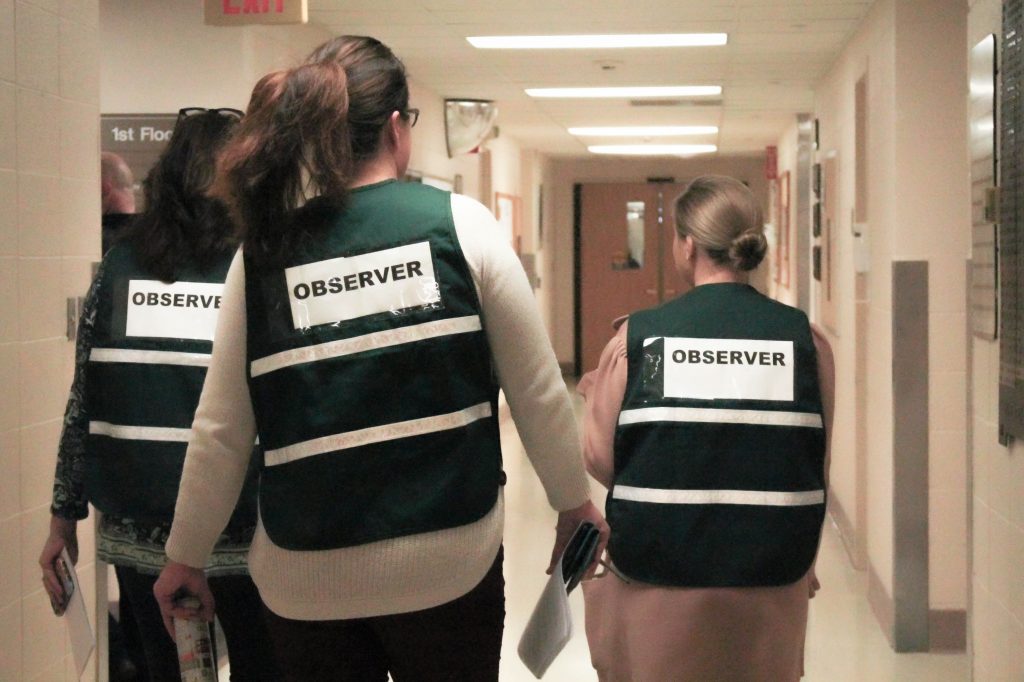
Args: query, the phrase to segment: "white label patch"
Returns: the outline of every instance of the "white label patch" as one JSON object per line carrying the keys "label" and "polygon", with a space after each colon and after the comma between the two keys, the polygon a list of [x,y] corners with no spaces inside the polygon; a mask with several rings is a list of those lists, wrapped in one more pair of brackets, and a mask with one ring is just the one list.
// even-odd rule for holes
{"label": "white label patch", "polygon": [[126,325],[126,337],[154,337],[213,341],[224,284],[220,283],[177,282],[168,284],[155,280],[129,280]]}
{"label": "white label patch", "polygon": [[383,312],[404,310],[438,303],[441,299],[435,275],[429,241],[348,257],[343,257],[287,268],[285,272],[294,328],[298,329],[349,320]]}
{"label": "white label patch", "polygon": [[712,400],[753,400],[792,401],[794,393],[794,372],[795,360],[793,342],[783,341],[665,337],[664,342],[664,397]]}

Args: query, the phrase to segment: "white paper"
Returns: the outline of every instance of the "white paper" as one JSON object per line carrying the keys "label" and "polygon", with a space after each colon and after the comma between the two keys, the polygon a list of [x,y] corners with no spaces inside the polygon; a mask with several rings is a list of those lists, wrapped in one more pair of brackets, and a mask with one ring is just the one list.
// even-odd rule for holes
{"label": "white paper", "polygon": [[299,329],[340,322],[374,314],[425,306],[438,303],[441,299],[433,265],[430,243],[425,241],[349,257],[341,257],[287,268],[285,272],[294,329]]}
{"label": "white paper", "polygon": [[793,401],[795,356],[793,343],[788,341],[665,337],[664,346],[664,397],[712,400],[717,399],[783,401]]}
{"label": "white paper", "polygon": [[91,654],[95,647],[95,639],[90,622],[78,576],[67,550],[63,549],[61,555],[67,566],[74,584],[74,592],[63,617],[67,627],[78,676],[81,678]]}
{"label": "white paper", "polygon": [[224,284],[180,281],[170,284],[155,280],[129,280],[127,308],[126,335],[130,337],[153,337],[213,341],[214,333]]}
{"label": "white paper", "polygon": [[539,679],[543,676],[547,669],[572,637],[572,618],[560,560],[555,563],[555,568],[542,593],[529,620],[518,645],[518,655],[529,670]]}

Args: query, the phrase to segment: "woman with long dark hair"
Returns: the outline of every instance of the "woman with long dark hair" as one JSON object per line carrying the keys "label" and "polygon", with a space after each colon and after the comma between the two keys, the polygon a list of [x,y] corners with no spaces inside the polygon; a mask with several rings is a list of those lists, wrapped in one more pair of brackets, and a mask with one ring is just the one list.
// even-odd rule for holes
{"label": "woman with long dark hair", "polygon": [[559,517],[553,558],[582,519],[606,526],[591,502],[569,398],[522,269],[491,214],[475,200],[399,180],[407,169],[417,110],[410,107],[405,68],[388,48],[373,38],[344,36],[323,45],[302,66],[270,74],[257,83],[241,129],[220,157],[217,186],[243,229],[243,246],[228,275],[216,349],[195,422],[168,550],[170,561],[155,588],[166,615],[198,615],[172,606],[172,596],[182,588],[202,597],[201,617],[211,618],[213,603],[200,570],[213,539],[227,518],[256,434],[265,450],[261,469],[260,522],[249,558],[282,668],[292,680],[375,680],[497,680],[504,614],[502,564],[503,474],[498,429],[498,389],[504,389],[525,448]]}
{"label": "woman with long dark hair", "polygon": [[[151,588],[165,562],[164,547],[169,533],[189,432],[209,360],[224,279],[237,244],[231,219],[223,203],[206,195],[214,176],[215,155],[238,125],[241,112],[230,110],[183,109],[167,147],[144,182],[145,210],[135,218],[124,238],[106,254],[87,296],[76,345],[77,364],[58,455],[50,533],[40,558],[45,586],[55,601],[62,593],[53,565],[64,548],[77,560],[77,521],[87,516],[89,502],[102,512],[97,537],[97,557],[115,566],[123,598],[131,604],[151,680],[180,680],[175,644],[166,634]],[[246,556],[256,523],[254,472],[241,472],[246,486],[228,521],[213,539],[213,550],[203,566],[223,607],[219,614],[228,644],[233,679],[273,679],[277,677],[268,649],[256,589],[248,575]]]}
{"label": "woman with long dark hair", "polygon": [[632,314],[604,349],[597,369],[582,378],[578,389],[585,395],[584,452],[589,471],[609,489],[606,507],[612,531],[608,551],[612,571],[584,584],[587,630],[592,660],[602,682],[741,680],[753,682],[796,682],[801,676],[809,599],[819,587],[814,568],[824,514],[827,483],[827,446],[834,404],[834,367],[829,343],[801,311],[765,297],[748,284],[748,273],[760,264],[767,249],[760,208],[752,192],[734,177],[706,176],[695,179],[677,200],[673,256],[686,294],[657,307]]}

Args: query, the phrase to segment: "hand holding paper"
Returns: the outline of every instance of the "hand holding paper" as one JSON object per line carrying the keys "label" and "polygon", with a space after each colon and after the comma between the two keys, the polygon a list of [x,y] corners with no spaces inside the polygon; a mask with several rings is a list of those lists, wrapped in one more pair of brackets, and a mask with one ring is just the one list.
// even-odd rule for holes
{"label": "hand holding paper", "polygon": [[95,640],[78,577],[68,551],[64,549],[61,554],[66,565],[70,579],[73,585],[71,597],[63,616],[67,626],[77,673],[81,677],[92,652],[95,647]]}
{"label": "hand holding paper", "polygon": [[602,532],[593,524],[584,520],[578,527],[555,562],[551,575],[529,620],[519,643],[518,654],[529,670],[539,679],[572,637],[572,619],[567,595],[592,567],[598,548],[602,546]]}

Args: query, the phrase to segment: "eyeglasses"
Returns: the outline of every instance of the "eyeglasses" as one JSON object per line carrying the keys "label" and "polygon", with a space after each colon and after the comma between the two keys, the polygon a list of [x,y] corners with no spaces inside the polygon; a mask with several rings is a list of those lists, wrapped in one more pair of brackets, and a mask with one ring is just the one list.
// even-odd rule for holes
{"label": "eyeglasses", "polygon": [[418,120],[420,112],[419,108],[409,108],[404,111],[403,114],[405,117],[411,119],[410,124],[410,128],[415,126]]}
{"label": "eyeglasses", "polygon": [[178,115],[178,122],[191,116],[209,112],[231,118],[239,119],[244,116],[244,112],[240,110],[232,108],[218,108],[210,109],[202,107],[186,107],[179,110]]}

